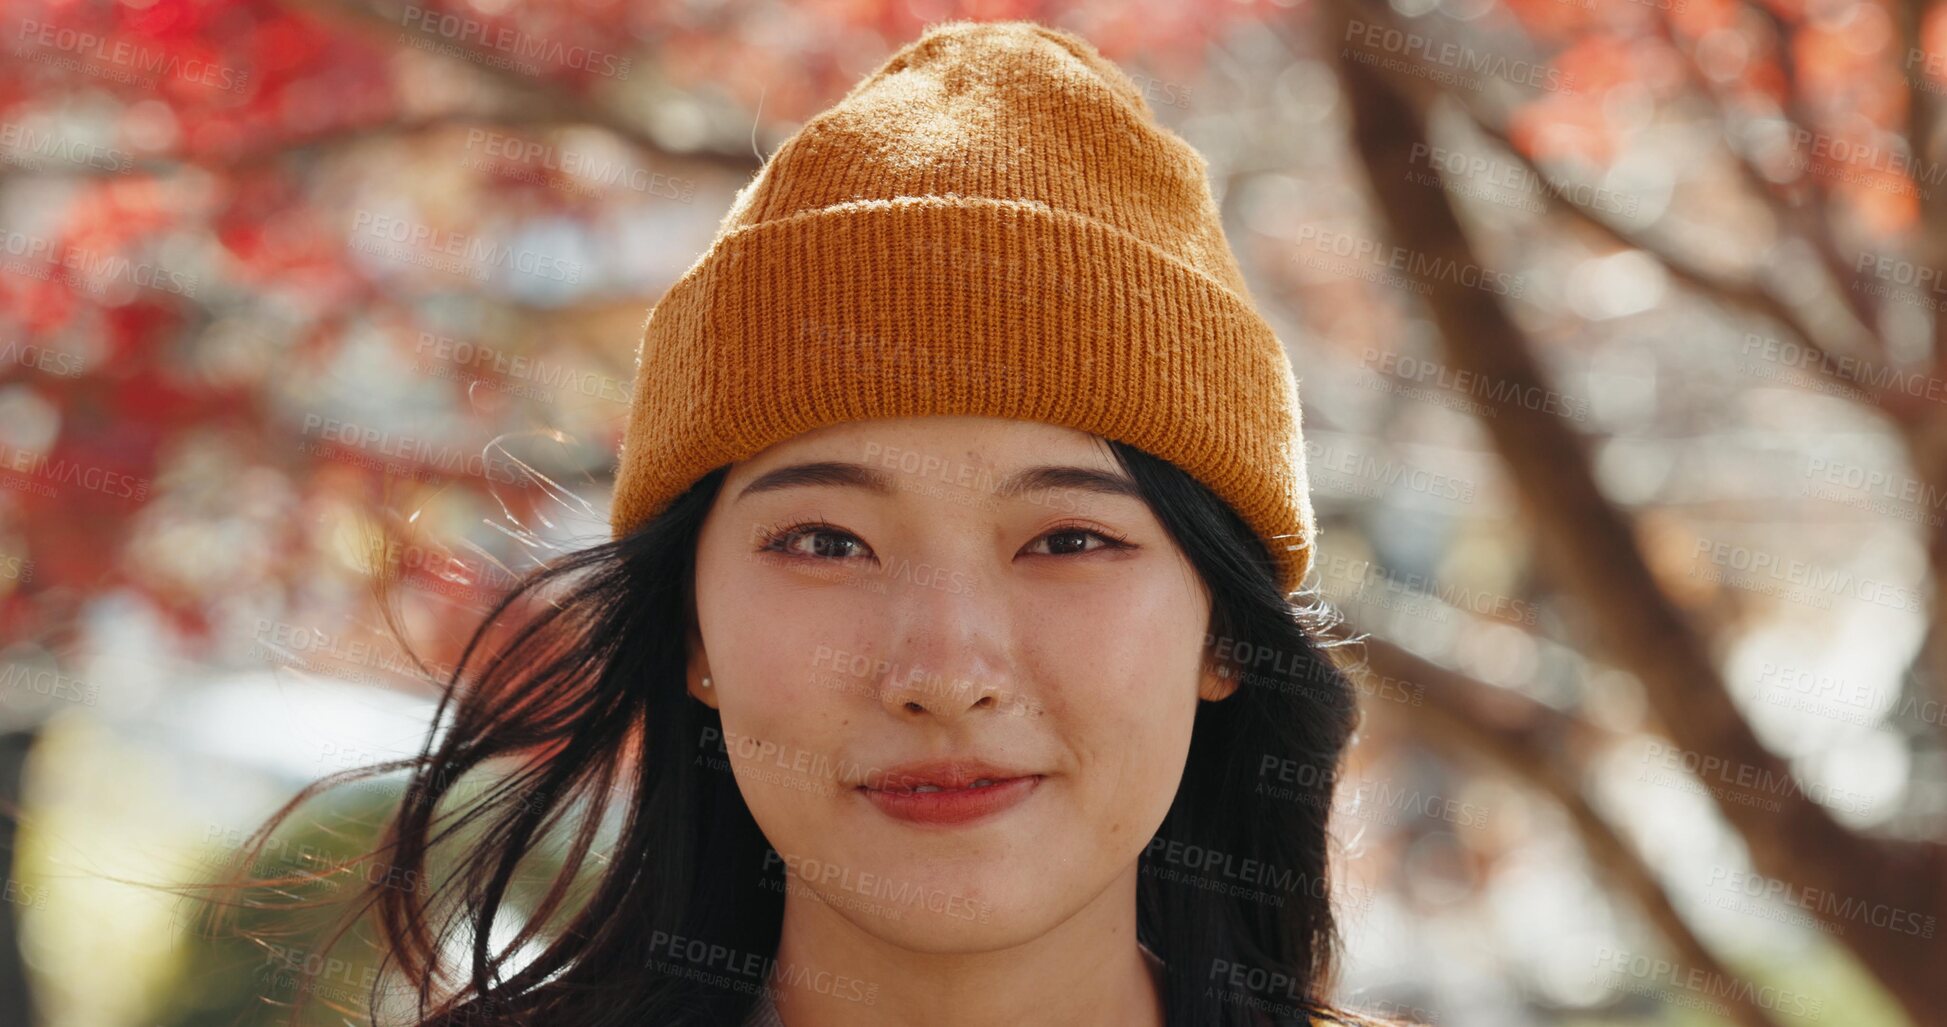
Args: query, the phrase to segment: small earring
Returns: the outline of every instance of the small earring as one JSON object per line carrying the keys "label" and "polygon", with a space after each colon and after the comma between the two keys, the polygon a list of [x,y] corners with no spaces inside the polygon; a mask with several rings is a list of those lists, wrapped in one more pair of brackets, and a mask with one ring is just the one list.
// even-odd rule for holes
{"label": "small earring", "polygon": [[709,676],[704,676],[701,680],[702,687],[706,689],[712,688],[712,678]]}

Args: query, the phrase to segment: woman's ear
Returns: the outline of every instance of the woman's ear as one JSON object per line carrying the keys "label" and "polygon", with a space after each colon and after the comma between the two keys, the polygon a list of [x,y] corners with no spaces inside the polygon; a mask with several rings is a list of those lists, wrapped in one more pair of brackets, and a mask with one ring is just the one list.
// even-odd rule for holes
{"label": "woman's ear", "polygon": [[713,678],[707,672],[707,666],[700,671],[693,665],[687,676],[687,689],[688,693],[712,709],[720,709],[716,696]]}
{"label": "woman's ear", "polygon": [[1206,664],[1199,688],[1199,698],[1211,701],[1221,701],[1233,695],[1240,684],[1241,672],[1238,668],[1226,662],[1218,661]]}
{"label": "woman's ear", "polygon": [[697,621],[692,614],[686,633],[686,686],[689,694],[712,709],[719,709],[714,683]]}

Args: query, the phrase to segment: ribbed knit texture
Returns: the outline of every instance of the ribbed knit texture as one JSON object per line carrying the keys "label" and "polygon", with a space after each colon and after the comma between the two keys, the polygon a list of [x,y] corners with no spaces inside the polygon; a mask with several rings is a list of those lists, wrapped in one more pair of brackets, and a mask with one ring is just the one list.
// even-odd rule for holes
{"label": "ribbed knit texture", "polygon": [[1160,124],[1130,79],[1080,38],[1031,23],[954,23],[932,27],[787,140],[737,197],[710,248],[650,312],[639,351],[610,524],[618,538],[643,524],[709,470],[821,425],[876,418],[960,413],[1057,424],[1125,442],[1178,465],[1230,503],[1269,546],[1286,590],[1297,589],[1309,565],[1313,522],[1305,474],[1296,383],[1284,348],[1254,307],[1222,231],[1201,155]]}

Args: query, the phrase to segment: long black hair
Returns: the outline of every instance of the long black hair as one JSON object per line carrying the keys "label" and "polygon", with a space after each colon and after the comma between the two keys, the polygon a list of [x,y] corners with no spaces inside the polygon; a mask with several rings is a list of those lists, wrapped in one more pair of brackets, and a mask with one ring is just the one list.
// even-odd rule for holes
{"label": "long black hair", "polygon": [[[698,533],[729,468],[717,468],[630,535],[571,553],[524,577],[488,614],[456,662],[419,756],[333,775],[309,786],[256,831],[236,865],[249,867],[276,825],[317,790],[385,770],[410,770],[401,799],[372,851],[343,924],[372,915],[388,969],[405,982],[418,1026],[531,1024],[567,1027],[740,1024],[761,995],[781,933],[784,875],[722,759],[720,714],[689,696],[684,683]],[[1330,883],[1328,818],[1341,759],[1357,726],[1356,692],[1322,645],[1325,611],[1282,593],[1268,549],[1229,505],[1177,466],[1121,442],[1105,441],[1201,578],[1212,600],[1205,641],[1240,686],[1224,700],[1199,701],[1185,771],[1170,811],[1139,859],[1138,939],[1164,961],[1167,1022],[1173,1026],[1379,1022],[1330,1003],[1340,948]],[[535,886],[534,852],[556,842],[563,851]],[[459,801],[461,781],[491,770],[492,785]]]}

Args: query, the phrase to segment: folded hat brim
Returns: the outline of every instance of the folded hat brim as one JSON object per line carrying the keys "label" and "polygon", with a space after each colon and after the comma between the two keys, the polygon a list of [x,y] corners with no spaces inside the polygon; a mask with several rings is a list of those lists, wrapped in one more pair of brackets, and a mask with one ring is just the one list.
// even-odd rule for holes
{"label": "folded hat brim", "polygon": [[622,443],[611,524],[617,538],[642,525],[706,472],[823,425],[868,419],[957,414],[1029,420],[1070,427],[1125,442],[1179,466],[1224,498],[1268,546],[1285,590],[1297,590],[1309,566],[1312,520],[1298,422],[1297,384],[1283,344],[1247,301],[1215,279],[1112,225],[1030,201],[944,195],[856,201],[725,232],[651,311],[639,349],[631,412]]}

